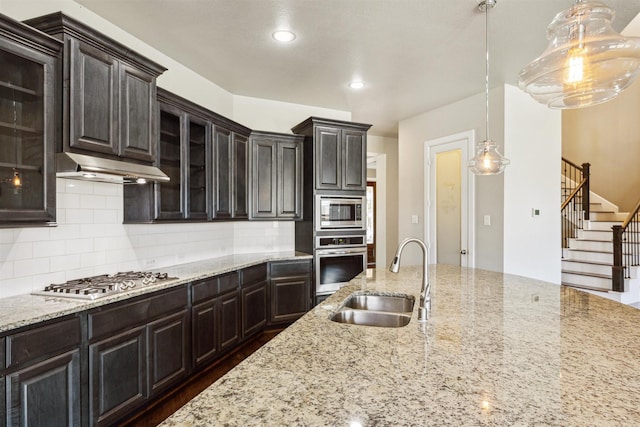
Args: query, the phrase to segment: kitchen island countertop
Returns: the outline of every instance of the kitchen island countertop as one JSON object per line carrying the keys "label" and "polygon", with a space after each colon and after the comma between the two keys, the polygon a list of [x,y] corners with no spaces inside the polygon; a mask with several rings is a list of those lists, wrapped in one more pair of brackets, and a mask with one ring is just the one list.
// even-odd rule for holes
{"label": "kitchen island countertop", "polygon": [[399,328],[381,328],[334,323],[328,318],[352,291],[379,291],[419,295],[421,268],[404,266],[398,275],[380,269],[358,277],[285,330],[166,420],[162,426],[256,425],[267,426],[426,426],[621,426],[640,425],[640,344],[640,310],[576,290],[518,276],[437,264],[430,271],[433,307],[429,323],[417,322],[417,302],[409,325]]}
{"label": "kitchen island countertop", "polygon": [[149,270],[155,272],[165,272],[177,279],[158,282],[93,300],[80,300],[61,297],[25,294],[0,299],[0,333],[48,320],[76,313],[110,303],[149,293],[232,271],[271,261],[282,261],[300,259],[312,259],[311,255],[299,252],[288,251],[281,252],[231,255]]}

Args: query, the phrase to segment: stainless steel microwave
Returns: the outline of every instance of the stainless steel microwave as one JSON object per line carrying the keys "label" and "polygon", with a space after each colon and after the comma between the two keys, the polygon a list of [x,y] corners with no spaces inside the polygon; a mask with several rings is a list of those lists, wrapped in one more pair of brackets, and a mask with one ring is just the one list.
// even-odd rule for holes
{"label": "stainless steel microwave", "polygon": [[351,229],[364,230],[366,227],[365,215],[366,207],[366,197],[353,196],[345,197],[338,196],[316,195],[316,201],[315,224],[318,231],[326,230],[345,229]]}

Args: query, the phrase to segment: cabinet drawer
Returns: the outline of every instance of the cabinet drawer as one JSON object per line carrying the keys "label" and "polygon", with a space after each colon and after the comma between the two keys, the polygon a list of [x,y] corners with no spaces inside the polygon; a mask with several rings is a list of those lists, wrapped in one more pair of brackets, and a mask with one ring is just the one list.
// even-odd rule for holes
{"label": "cabinet drawer", "polygon": [[266,280],[267,276],[267,264],[262,264],[250,267],[241,270],[242,274],[242,286],[247,285],[255,283]]}
{"label": "cabinet drawer", "polygon": [[80,321],[78,317],[72,318],[12,335],[7,337],[7,350],[8,356],[7,367],[15,366],[30,361],[51,357],[73,348],[79,346],[81,340]]}
{"label": "cabinet drawer", "polygon": [[220,295],[237,289],[239,285],[239,276],[238,272],[231,272],[233,273],[228,273],[218,276],[219,281]]}
{"label": "cabinet drawer", "polygon": [[285,277],[307,275],[311,272],[311,263],[309,259],[304,261],[284,262],[277,262],[271,263],[271,278],[280,277]]}
{"label": "cabinet drawer", "polygon": [[217,277],[213,277],[211,278],[205,279],[197,282],[192,285],[192,293],[193,304],[196,304],[202,301],[212,298],[220,293],[219,286],[219,281]]}
{"label": "cabinet drawer", "polygon": [[89,339],[92,340],[108,334],[146,323],[162,315],[180,310],[187,307],[187,286],[181,286],[181,287],[149,296],[141,300],[128,303],[108,305],[103,309],[93,312],[88,315],[89,327]]}

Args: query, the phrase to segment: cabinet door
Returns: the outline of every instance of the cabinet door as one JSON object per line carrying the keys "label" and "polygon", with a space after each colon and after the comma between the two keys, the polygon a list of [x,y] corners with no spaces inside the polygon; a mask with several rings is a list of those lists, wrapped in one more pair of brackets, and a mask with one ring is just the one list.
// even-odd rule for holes
{"label": "cabinet door", "polygon": [[70,53],[70,67],[71,71],[69,86],[70,99],[69,112],[70,127],[69,132],[69,145],[74,148],[115,155],[119,154],[118,133],[119,125],[118,108],[118,62],[111,56],[90,46],[75,40],[67,40]]}
{"label": "cabinet door", "polygon": [[232,218],[248,218],[248,193],[247,189],[248,177],[248,140],[246,137],[233,133],[233,160],[232,189]]}
{"label": "cabinet door", "polygon": [[276,207],[277,177],[277,141],[270,139],[262,139],[256,138],[252,144],[252,218],[274,218],[277,213]]}
{"label": "cabinet door", "polygon": [[303,163],[302,158],[302,147],[301,143],[289,142],[279,142],[278,147],[278,170],[277,183],[278,187],[277,196],[277,217],[282,218],[286,218],[297,219],[302,217],[302,172]]}
{"label": "cabinet door", "polygon": [[59,78],[57,73],[56,60],[52,57],[18,45],[0,36],[0,222],[9,223],[32,222],[55,222],[55,201],[56,193],[54,157],[56,138],[58,99],[56,87]]}
{"label": "cabinet door", "polygon": [[232,194],[232,183],[231,179],[232,165],[232,147],[231,132],[223,128],[215,126],[213,131],[214,143],[214,218],[220,219],[231,218],[232,214],[231,198]]}
{"label": "cabinet door", "polygon": [[210,199],[209,173],[209,163],[207,159],[209,155],[209,144],[210,138],[209,131],[209,125],[205,121],[197,119],[193,117],[189,117],[187,142],[188,148],[186,153],[187,157],[187,181],[188,191],[186,192],[187,200],[187,218],[194,219],[207,219],[209,214],[208,203]]}
{"label": "cabinet door", "polygon": [[159,122],[158,167],[171,179],[167,183],[155,183],[155,219],[181,219],[185,217],[183,190],[183,182],[182,165],[183,161],[182,148],[182,137],[185,125],[184,117],[178,109],[164,104],[159,104]]}
{"label": "cabinet door", "polygon": [[188,328],[188,314],[186,310],[174,315],[165,317],[148,325],[149,359],[149,390],[152,395],[186,375],[188,370],[189,339]]}
{"label": "cabinet door", "polygon": [[336,128],[321,126],[315,127],[315,134],[314,138],[316,154],[316,189],[322,189],[337,190],[342,188],[342,156],[340,136],[340,130]]}
{"label": "cabinet door", "polygon": [[151,162],[155,161],[156,122],[155,105],[156,93],[155,78],[123,63],[119,63],[120,81],[120,135],[119,156]]}
{"label": "cabinet door", "polygon": [[8,421],[9,425],[22,426],[81,426],[80,413],[81,402],[80,381],[80,353],[78,349],[20,370],[7,376],[6,402],[9,406]]}
{"label": "cabinet door", "polygon": [[303,315],[309,310],[311,289],[309,276],[295,277],[272,279],[270,283],[270,314],[269,323],[272,324],[286,323],[294,321]]}
{"label": "cabinet door", "polygon": [[205,365],[218,354],[219,332],[219,314],[221,306],[215,299],[193,306],[192,311],[192,358],[194,367]]}
{"label": "cabinet door", "polygon": [[366,133],[361,131],[342,130],[342,160],[343,158],[342,187],[345,190],[366,190]]}
{"label": "cabinet door", "polygon": [[6,425],[6,415],[5,384],[5,377],[2,375],[0,375],[0,427],[5,427]]}
{"label": "cabinet door", "polygon": [[220,350],[221,352],[235,345],[240,340],[240,328],[239,323],[240,315],[240,305],[238,291],[222,296],[219,301],[220,305]]}
{"label": "cabinet door", "polygon": [[267,317],[266,308],[266,282],[263,281],[241,289],[242,315],[242,340],[262,330],[266,324]]}
{"label": "cabinet door", "polygon": [[146,384],[145,327],[140,327],[89,345],[89,367],[90,419],[92,424],[101,426],[110,424],[119,417],[143,402],[147,394]]}

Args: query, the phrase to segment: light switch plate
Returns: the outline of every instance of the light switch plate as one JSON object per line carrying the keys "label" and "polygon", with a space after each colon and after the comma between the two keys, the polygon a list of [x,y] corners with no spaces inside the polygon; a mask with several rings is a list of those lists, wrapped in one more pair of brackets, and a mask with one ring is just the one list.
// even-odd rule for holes
{"label": "light switch plate", "polygon": [[491,224],[491,216],[489,215],[484,215],[483,222],[484,225],[486,226],[490,226]]}
{"label": "light switch plate", "polygon": [[412,224],[417,224],[419,223],[418,216],[419,215],[413,215],[412,214],[411,219]]}

